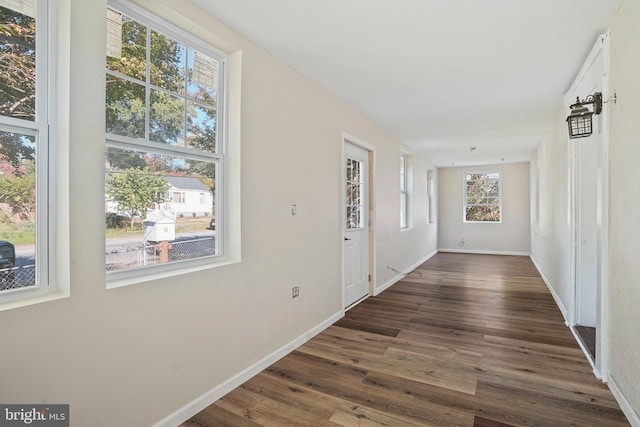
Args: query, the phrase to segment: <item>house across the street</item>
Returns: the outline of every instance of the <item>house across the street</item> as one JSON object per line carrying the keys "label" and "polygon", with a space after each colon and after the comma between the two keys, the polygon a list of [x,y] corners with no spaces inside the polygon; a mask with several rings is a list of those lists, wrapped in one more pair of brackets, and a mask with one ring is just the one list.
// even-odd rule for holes
{"label": "house across the street", "polygon": [[173,211],[176,215],[191,216],[206,216],[211,215],[213,210],[213,195],[208,186],[198,179],[193,177],[179,176],[167,176],[170,186],[164,208]]}
{"label": "house across the street", "polygon": [[[167,180],[170,186],[165,196],[165,201],[160,208],[174,213],[176,217],[209,216],[213,214],[213,195],[208,186],[197,178],[185,176],[167,176]],[[118,211],[118,203],[111,201],[107,201],[106,206],[107,212],[122,213]],[[158,207],[150,206],[150,210]]]}

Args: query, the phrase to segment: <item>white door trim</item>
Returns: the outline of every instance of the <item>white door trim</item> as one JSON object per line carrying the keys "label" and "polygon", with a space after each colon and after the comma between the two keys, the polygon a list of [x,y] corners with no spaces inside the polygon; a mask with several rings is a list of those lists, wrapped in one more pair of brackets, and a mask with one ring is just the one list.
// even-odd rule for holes
{"label": "white door trim", "polygon": [[[344,164],[346,144],[350,144],[369,152],[369,179],[368,186],[369,208],[369,273],[371,277],[369,284],[369,291],[367,297],[373,295],[376,282],[376,245],[375,234],[376,214],[375,203],[376,201],[375,190],[376,151],[374,146],[364,141],[345,132],[342,132],[341,156],[340,165]],[[341,166],[341,199],[340,208],[341,228],[339,237],[341,244],[341,258],[342,302],[343,310],[346,310],[345,304],[345,285],[344,281],[345,273],[345,265],[344,261],[345,257],[343,241],[346,224],[345,212],[346,210],[345,202],[346,198],[344,182],[346,181],[346,173],[345,168]],[[348,307],[351,308],[363,300],[361,300]]]}

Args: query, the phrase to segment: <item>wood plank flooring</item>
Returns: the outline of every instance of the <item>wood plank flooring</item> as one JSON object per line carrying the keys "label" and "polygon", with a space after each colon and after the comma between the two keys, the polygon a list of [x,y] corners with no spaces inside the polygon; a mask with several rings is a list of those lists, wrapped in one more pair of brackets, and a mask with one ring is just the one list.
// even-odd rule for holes
{"label": "wood plank flooring", "polygon": [[184,423],[183,427],[208,426],[457,426],[480,427],[547,426],[613,427],[630,426],[607,387],[594,377],[590,366],[564,321],[553,299],[529,258],[523,257],[439,253],[379,296],[370,298],[348,311],[345,317],[293,352]]}

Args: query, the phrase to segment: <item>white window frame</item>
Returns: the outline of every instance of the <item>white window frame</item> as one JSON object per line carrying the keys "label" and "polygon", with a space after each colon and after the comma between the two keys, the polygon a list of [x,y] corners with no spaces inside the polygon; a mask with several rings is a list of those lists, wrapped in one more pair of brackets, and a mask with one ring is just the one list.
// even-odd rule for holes
{"label": "white window frame", "polygon": [[409,153],[403,151],[400,155],[400,226],[401,230],[407,230],[411,228],[413,220],[412,215],[412,172],[411,157]]}
{"label": "white window frame", "polygon": [[427,210],[427,223],[432,225],[435,221],[435,213],[434,190],[434,170],[430,169],[427,172],[426,182]]}
{"label": "white window frame", "polygon": [[46,0],[34,0],[36,11],[36,87],[36,116],[34,121],[0,116],[0,130],[34,136],[36,140],[36,224],[35,249],[36,265],[34,286],[0,291],[0,311],[68,296],[68,289],[63,293],[56,284],[53,268],[56,264],[55,245],[52,226],[56,221],[55,203],[48,202],[55,194],[54,168],[51,163],[55,160],[54,133],[49,130],[55,128],[52,111],[56,99],[54,78],[56,63],[56,19],[57,13],[54,2]]}
{"label": "white window frame", "polygon": [[[109,0],[107,6],[121,12],[151,29],[184,43],[217,60],[219,64],[219,78],[221,82],[217,96],[217,122],[216,153],[205,152],[183,147],[155,143],[147,140],[106,133],[105,137],[106,147],[145,151],[182,157],[187,159],[208,161],[216,164],[216,190],[214,203],[216,207],[216,239],[217,255],[208,256],[132,269],[106,272],[108,289],[174,276],[227,264],[232,260],[227,252],[226,231],[227,206],[226,206],[227,130],[228,55],[193,35],[171,24],[149,11],[137,6],[126,0]],[[129,80],[129,77],[117,75]],[[151,85],[148,80],[145,85]],[[110,71],[105,66],[105,71]]]}
{"label": "white window frame", "polygon": [[[170,200],[171,203],[182,204],[186,203],[186,195],[184,191],[171,191],[171,195]],[[178,197],[175,197],[179,195],[179,200],[179,201],[176,200]]]}
{"label": "white window frame", "polygon": [[[502,203],[502,195],[503,191],[502,187],[503,175],[501,171],[497,170],[490,170],[488,171],[469,171],[463,172],[463,204],[462,208],[463,222],[473,224],[497,224],[502,223],[504,213]],[[467,206],[496,206],[493,204],[467,204],[467,193],[468,189],[466,176],[472,174],[480,174],[485,175],[494,174],[498,174],[498,205],[500,213],[500,221],[470,221],[466,219],[466,214]]]}

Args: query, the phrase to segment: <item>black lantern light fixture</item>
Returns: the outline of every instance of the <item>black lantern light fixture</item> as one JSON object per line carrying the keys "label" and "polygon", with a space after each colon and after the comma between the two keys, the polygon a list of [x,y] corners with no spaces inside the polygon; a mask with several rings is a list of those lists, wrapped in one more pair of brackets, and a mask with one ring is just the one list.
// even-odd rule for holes
{"label": "black lantern light fixture", "polygon": [[[569,135],[570,139],[585,137],[592,135],[593,129],[592,117],[595,113],[597,115],[601,113],[603,101],[602,100],[602,92],[596,92],[592,95],[590,95],[582,101],[577,97],[576,99],[576,103],[570,106],[571,112],[566,120],[568,125]],[[586,106],[593,105],[593,112]]]}

